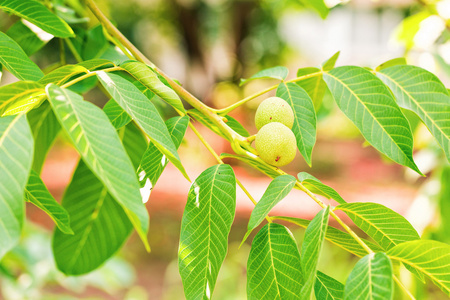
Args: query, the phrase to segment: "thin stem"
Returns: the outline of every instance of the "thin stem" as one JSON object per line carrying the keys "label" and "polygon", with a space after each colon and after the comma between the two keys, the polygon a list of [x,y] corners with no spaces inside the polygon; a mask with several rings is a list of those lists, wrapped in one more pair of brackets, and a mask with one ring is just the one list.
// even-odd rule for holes
{"label": "thin stem", "polygon": [[69,49],[75,58],[78,63],[82,62],[83,60],[82,58],[75,48],[72,42],[69,38],[65,38],[64,40],[66,43]]}
{"label": "thin stem", "polygon": [[[279,84],[272,86],[264,90],[249,96],[225,108],[221,109],[215,110],[216,113],[220,115],[225,115],[227,114],[238,107],[264,94],[277,88]],[[324,72],[321,71],[317,72],[305,75],[286,81],[285,82],[285,83],[289,83],[296,82],[321,75]]]}
{"label": "thin stem", "polygon": [[[329,214],[348,232],[368,253],[373,253],[373,252],[357,234],[346,224],[338,217],[332,209]],[[296,186],[297,186],[309,196],[317,203],[323,208],[327,206],[310,191],[299,182],[297,180]]]}
{"label": "thin stem", "polygon": [[397,277],[396,275],[393,275],[394,280],[397,284],[405,293],[406,294],[407,294],[410,299],[415,300],[416,300],[414,296],[411,293],[403,284]]}
{"label": "thin stem", "polygon": [[[62,85],[61,84],[61,88],[66,88],[72,85],[85,79],[96,75],[97,73],[97,71],[93,71],[95,72],[89,72],[68,82]],[[123,69],[120,67],[110,67],[112,68],[107,68],[100,71],[106,72],[119,71]]]}
{"label": "thin stem", "polygon": [[163,71],[158,68],[147,58],[117,29],[101,11],[97,6],[93,0],[86,0],[86,4],[99,21],[111,36],[115,38],[130,51],[130,52],[137,60],[146,64],[153,68],[156,72],[166,79],[169,84],[174,90],[180,96],[193,107],[200,111],[204,115],[214,124],[220,128],[225,136],[231,140],[238,140],[242,143],[244,143],[245,138],[238,134],[228,126],[224,122],[221,117],[214,112],[207,106],[174,81],[167,75]]}
{"label": "thin stem", "polygon": [[[219,164],[224,164],[224,163],[220,157],[209,144],[199,132],[191,122],[189,122],[189,126],[191,129],[197,136],[207,149],[212,154]],[[255,206],[257,203],[255,200],[248,191],[238,179],[236,177],[236,182],[239,186],[252,202]],[[267,215],[266,218],[267,222],[272,223],[272,220]]]}

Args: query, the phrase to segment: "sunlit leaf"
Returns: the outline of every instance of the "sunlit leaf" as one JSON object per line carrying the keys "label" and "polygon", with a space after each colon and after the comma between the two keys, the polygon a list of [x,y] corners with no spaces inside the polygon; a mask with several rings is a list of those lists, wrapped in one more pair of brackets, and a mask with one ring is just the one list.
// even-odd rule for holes
{"label": "sunlit leaf", "polygon": [[300,258],[299,252],[295,241],[290,231],[282,225],[274,223],[268,223],[258,232],[253,241],[247,265],[247,298],[252,300],[271,299],[300,299],[300,293],[302,286],[302,278]]}
{"label": "sunlit leaf", "polygon": [[387,253],[391,259],[403,262],[406,265],[408,265],[421,272],[430,279],[448,296],[450,296],[450,246],[441,242],[428,240],[419,240],[415,241],[411,241],[400,244],[390,249]]}
{"label": "sunlit leaf", "polygon": [[421,174],[413,160],[412,156],[413,142],[412,134],[407,120],[396,103],[390,92],[383,82],[369,71],[363,68],[352,66],[345,66],[336,68],[323,75],[326,82],[338,106],[344,113],[358,128],[369,143],[379,151],[387,156],[394,161],[410,168]]}
{"label": "sunlit leaf", "polygon": [[240,86],[241,86],[252,80],[259,79],[275,79],[283,81],[287,76],[289,72],[289,71],[286,67],[282,66],[278,66],[266,69],[265,69],[258,72],[249,78],[247,79],[241,79],[240,82]]}
{"label": "sunlit leaf", "polygon": [[55,223],[62,232],[66,234],[74,234],[70,226],[69,216],[67,212],[53,197],[50,193],[45,185],[37,173],[32,169],[25,190],[25,199],[38,207],[46,213]]}
{"label": "sunlit leaf", "polygon": [[20,81],[5,85],[0,87],[0,115],[12,115],[17,114],[21,112],[26,112],[30,110],[42,102],[45,98],[45,93],[44,86],[39,83],[31,81]]}
{"label": "sunlit leaf", "polygon": [[313,219],[306,229],[301,251],[301,261],[304,284],[301,291],[301,299],[310,299],[314,284],[315,284],[316,272],[317,265],[326,233],[328,223],[330,206],[328,206],[321,210]]}
{"label": "sunlit leaf", "polygon": [[143,204],[139,190],[139,185],[131,162],[125,151],[115,130],[102,110],[89,102],[83,101],[81,96],[70,91],[50,83],[46,88],[47,96],[62,127],[67,134],[85,162],[92,171],[102,182],[114,198],[122,207],[148,249],[148,244],[146,235],[148,231],[148,214]]}
{"label": "sunlit leaf", "polygon": [[379,72],[380,71],[387,68],[398,65],[406,65],[407,63],[405,58],[403,57],[399,57],[401,58],[395,58],[387,61],[381,64],[377,67],[376,67],[375,71]]}
{"label": "sunlit leaf", "polygon": [[[149,145],[141,160],[140,164],[139,173],[143,172],[146,174],[140,177],[140,181],[144,182],[149,179],[153,187],[155,186],[157,181],[161,175],[167,165],[169,161],[158,149],[153,143],[149,143]],[[170,119],[165,122],[168,129],[170,135],[177,149],[181,144],[182,140],[184,136],[189,122],[189,116],[185,116],[183,117],[174,117]]]}
{"label": "sunlit leaf", "polygon": [[211,167],[201,173],[191,186],[181,224],[181,228],[178,258],[179,270],[184,288],[186,299],[211,299],[219,271],[227,252],[228,242],[228,235],[235,215],[236,197],[236,184],[234,172],[230,166],[222,164]]}
{"label": "sunlit leaf", "polygon": [[142,63],[138,62],[129,62],[120,66],[124,69],[143,84],[146,87],[165,101],[174,108],[182,113],[186,112],[180,98],[172,89],[168,87],[160,81],[156,73],[155,73],[146,65]]}
{"label": "sunlit leaf", "polygon": [[395,96],[399,105],[403,108],[411,110],[418,115],[436,139],[444,151],[448,160],[450,161],[450,97],[446,88],[435,75],[425,70],[418,67],[406,65],[400,65],[387,68],[382,70],[377,74],[391,90]]}
{"label": "sunlit leaf", "polygon": [[250,135],[246,129],[234,118],[228,115],[226,115],[225,118],[227,119],[227,123],[226,124],[237,133],[244,137],[249,137]]}
{"label": "sunlit leaf", "polygon": [[103,108],[103,110],[108,117],[112,125],[117,129],[119,129],[127,124],[132,121],[131,117],[123,110],[121,106],[117,104],[117,103],[114,99],[110,99],[105,105]]}
{"label": "sunlit leaf", "polygon": [[[27,80],[34,81],[38,80],[44,76],[43,72],[39,68],[34,62],[30,60],[26,54],[15,41],[2,32],[0,32],[0,63],[10,72],[20,80]],[[1,4],[2,0],[0,0],[0,8]]]}
{"label": "sunlit leaf", "polygon": [[335,67],[335,64],[340,55],[340,51],[338,51],[321,65],[321,69],[324,71],[329,71]]}
{"label": "sunlit leaf", "polygon": [[344,293],[344,299],[347,300],[363,299],[384,300],[393,299],[394,286],[393,281],[393,274],[392,263],[385,253],[371,253],[362,258],[355,266],[349,276],[346,283]]}
{"label": "sunlit leaf", "polygon": [[251,231],[257,227],[264,219],[275,205],[277,204],[289,194],[296,182],[295,176],[287,175],[281,175],[272,180],[264,193],[262,197],[258,202],[251,214],[247,228],[248,231]]}
{"label": "sunlit leaf", "polygon": [[322,183],[320,180],[313,176],[305,172],[301,172],[297,174],[297,176],[300,182],[306,187],[313,192],[317,194],[323,195],[329,199],[331,198],[338,202],[339,204],[343,204],[347,202],[332,188]]}
{"label": "sunlit leaf", "polygon": [[88,73],[88,71],[85,67],[78,65],[65,65],[47,74],[37,82],[45,85],[49,83],[53,83],[57,85],[61,85],[67,82],[75,76]]}
{"label": "sunlit leaf", "polygon": [[324,81],[321,73],[315,75],[315,73],[321,72],[321,70],[317,68],[313,67],[305,67],[307,68],[302,68],[297,71],[297,77],[299,77],[307,75],[311,75],[311,77],[306,78],[296,82],[296,83],[306,91],[312,100],[315,108],[317,111],[320,107],[327,88],[327,86]]}
{"label": "sunlit leaf", "polygon": [[65,38],[75,36],[69,25],[60,18],[51,12],[40,2],[32,0],[0,0],[0,9],[14,14],[25,19],[49,33],[57,37]]}
{"label": "sunlit leaf", "polygon": [[420,237],[416,231],[408,221],[404,217],[392,210],[378,203],[348,203],[337,206],[336,209],[344,211],[352,220],[355,224],[376,241],[384,250],[388,250],[398,244],[408,241],[420,239]]}
{"label": "sunlit leaf", "polygon": [[142,129],[147,135],[151,141],[182,173],[188,180],[189,178],[182,164],[178,155],[177,150],[161,117],[155,107],[132,83],[117,75],[100,71],[97,73],[100,81],[105,88],[112,97]]}
{"label": "sunlit leaf", "polygon": [[317,271],[315,284],[314,289],[316,299],[325,300],[342,300],[344,295],[344,285],[340,282],[329,276],[319,271]]}
{"label": "sunlit leaf", "polygon": [[0,117],[0,260],[19,240],[24,218],[24,203],[23,199],[24,191],[28,178],[31,167],[33,155],[33,137],[25,115],[18,115],[16,116]]}
{"label": "sunlit leaf", "polygon": [[279,84],[276,94],[279,97],[287,101],[291,107],[294,113],[294,122],[292,130],[296,138],[297,146],[308,165],[311,165],[311,161],[312,151],[316,141],[316,116],[313,103],[309,95],[301,87],[294,83],[285,83],[283,82]]}

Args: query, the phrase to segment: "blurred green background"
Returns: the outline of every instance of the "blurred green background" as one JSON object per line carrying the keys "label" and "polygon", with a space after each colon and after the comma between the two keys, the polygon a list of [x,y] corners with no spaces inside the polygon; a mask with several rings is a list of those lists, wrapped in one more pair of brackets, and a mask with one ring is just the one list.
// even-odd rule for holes
{"label": "blurred green background", "polygon": [[[342,51],[337,65],[359,65],[373,68],[387,60],[404,56],[410,64],[415,64],[436,74],[448,86],[450,70],[450,36],[448,28],[450,13],[450,1],[362,0],[347,2],[332,0],[325,2],[330,10],[328,16],[310,6],[308,1],[292,0],[139,0],[117,1],[98,0],[98,4],[125,35],[157,65],[199,98],[214,107],[221,108],[273,84],[270,80],[255,81],[239,88],[239,79],[247,77],[264,68],[280,65],[289,67],[293,79],[298,68],[318,65],[338,51]],[[51,237],[53,225],[50,219],[34,207],[27,206],[28,221],[20,244],[0,262],[0,299],[159,299],[168,300],[184,298],[177,266],[177,256],[180,222],[189,186],[175,170],[169,167],[152,193],[148,205],[151,218],[150,242],[153,253],[147,254],[135,234],[116,256],[95,272],[84,276],[68,277],[57,271],[51,253]],[[313,154],[313,167],[309,168],[300,156],[285,169],[292,174],[307,171],[335,188],[348,201],[377,201],[405,215],[422,236],[450,243],[450,168],[440,149],[427,130],[412,113],[407,113],[415,138],[415,161],[428,178],[420,178],[412,172],[393,164],[366,145],[356,128],[337,109],[328,92],[318,110],[318,141]],[[51,3],[53,10],[72,25],[78,37],[70,41],[83,59],[106,58],[119,62],[128,59],[119,49],[111,44],[95,20],[77,0],[54,0],[42,2]],[[221,270],[214,294],[215,299],[246,299],[246,262],[250,248],[251,238],[238,250],[251,210],[251,204],[241,192],[238,196],[237,216],[231,232],[228,255]],[[66,47],[61,50],[61,42],[41,32],[38,41],[26,33],[31,27],[4,13],[0,13],[0,30],[6,32],[28,51],[41,68],[48,71],[57,68],[61,62],[76,63],[76,59]],[[41,176],[56,199],[60,199],[79,157],[62,134],[51,150]],[[344,282],[358,259],[327,242],[321,255],[319,269]],[[189,131],[180,150],[181,157],[192,178],[215,162]],[[311,219],[319,208],[296,194],[277,207],[275,213]],[[253,170],[231,161],[238,177],[258,200],[270,181]],[[401,278],[419,299],[446,299],[445,295],[432,285],[420,283],[405,270],[401,270]],[[252,133],[256,132],[253,122],[254,109],[264,97],[260,97],[232,113]],[[198,126],[218,152],[231,152],[230,147],[224,141]],[[108,100],[97,88],[86,94],[84,98],[101,106]],[[165,118],[174,114],[162,101],[158,107]],[[4,70],[0,85],[18,80]],[[304,231],[291,226],[299,242]],[[82,48],[81,39],[88,44]]]}

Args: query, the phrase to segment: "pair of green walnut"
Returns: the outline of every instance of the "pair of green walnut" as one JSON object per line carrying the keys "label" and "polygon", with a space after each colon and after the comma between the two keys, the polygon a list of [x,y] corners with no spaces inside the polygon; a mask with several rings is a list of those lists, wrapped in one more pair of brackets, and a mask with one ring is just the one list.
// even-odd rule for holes
{"label": "pair of green walnut", "polygon": [[262,102],[257,109],[255,116],[255,124],[258,130],[255,140],[255,147],[261,159],[267,163],[276,166],[283,166],[288,164],[295,158],[296,152],[296,139],[291,129],[294,123],[294,114],[289,104],[281,98],[277,97],[270,97]]}

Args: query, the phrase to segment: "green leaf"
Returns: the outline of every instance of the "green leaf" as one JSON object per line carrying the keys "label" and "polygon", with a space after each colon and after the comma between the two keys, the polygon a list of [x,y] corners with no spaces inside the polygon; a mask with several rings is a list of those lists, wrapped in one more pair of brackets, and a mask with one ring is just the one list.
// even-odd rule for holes
{"label": "green leaf", "polygon": [[252,80],[259,79],[269,79],[267,78],[276,79],[281,81],[285,80],[289,72],[288,68],[287,68],[283,66],[278,66],[266,69],[265,69],[258,72],[249,78],[247,79],[241,79],[240,82],[240,86],[241,86]]}
{"label": "green leaf", "polygon": [[313,103],[307,92],[295,83],[285,83],[283,82],[279,84],[276,94],[279,97],[287,101],[291,107],[294,113],[294,122],[292,130],[296,138],[298,149],[310,167],[311,165],[311,161],[312,151],[316,141],[316,116]]}
{"label": "green leaf", "polygon": [[375,70],[376,72],[380,72],[380,71],[393,66],[402,65],[406,65],[407,63],[405,58],[403,57],[399,57],[401,58],[395,58],[387,61],[379,65]]}
{"label": "green leaf", "polygon": [[155,107],[134,85],[125,79],[117,75],[107,73],[100,71],[98,77],[102,84],[115,101],[119,104],[147,135],[151,141],[182,173],[189,181],[189,178],[179,158],[176,148],[162,119]]}
{"label": "green leaf", "polygon": [[114,99],[110,99],[105,105],[103,108],[103,110],[109,119],[112,125],[117,129],[119,129],[131,122],[132,120],[131,118]]}
{"label": "green leaf", "polygon": [[40,83],[29,81],[19,81],[0,87],[0,114],[1,116],[17,114],[21,112],[26,112],[30,110],[41,103],[45,98],[45,93],[44,86]]}
{"label": "green leaf", "polygon": [[348,278],[345,286],[344,297],[345,300],[367,299],[380,300],[384,300],[393,299],[394,286],[393,285],[393,272],[392,263],[385,253],[371,253],[362,258],[355,266]]}
{"label": "green leaf", "polygon": [[19,20],[10,27],[6,33],[10,37],[21,47],[28,56],[31,55],[41,49],[48,41],[42,39],[26,25],[23,22],[23,20]]}
{"label": "green leaf", "polygon": [[211,167],[201,173],[191,186],[181,224],[181,228],[178,258],[179,270],[184,288],[186,299],[211,299],[219,271],[227,252],[228,236],[235,214],[236,198],[236,179],[231,166],[222,164]]}
{"label": "green leaf", "polygon": [[[322,103],[323,98],[325,94],[327,87],[326,83],[324,82],[322,74],[320,74],[295,82],[306,91],[312,100],[314,104],[316,110],[318,110]],[[306,68],[302,68],[297,71],[297,77],[313,74],[321,71],[320,69],[312,67],[308,67]]]}
{"label": "green leaf", "polygon": [[315,284],[314,289],[316,299],[323,300],[342,300],[344,295],[344,285],[340,282],[329,276],[319,271],[317,271]]}
{"label": "green leaf", "polygon": [[412,134],[407,120],[396,103],[391,94],[383,82],[369,71],[360,67],[348,66],[336,68],[323,75],[326,82],[338,106],[344,113],[359,129],[367,141],[379,151],[387,156],[394,161],[402,165],[409,167],[422,175],[413,160],[412,154],[413,144]]}
{"label": "green leaf", "polygon": [[82,47],[81,55],[84,60],[97,59],[103,55],[108,49],[110,45],[107,39],[104,34],[103,30],[103,26],[100,24],[90,29],[86,32],[85,41]]}
{"label": "green leaf", "polygon": [[117,66],[112,62],[106,59],[94,59],[90,60],[87,60],[77,64],[91,71],[95,71],[95,70],[113,67]]}
{"label": "green leaf", "polygon": [[302,286],[302,278],[300,258],[296,243],[290,231],[282,225],[274,223],[268,223],[258,232],[253,241],[247,265],[247,298],[252,300],[271,299],[300,299],[300,293]]}
{"label": "green leaf", "polygon": [[334,55],[324,62],[321,66],[322,71],[329,71],[335,67],[335,64],[340,54],[340,51],[339,51],[334,54]]}
{"label": "green leaf", "polygon": [[89,102],[83,101],[81,96],[70,91],[50,83],[46,88],[48,98],[61,125],[87,165],[106,187],[109,192],[125,211],[147,249],[149,248],[146,236],[148,229],[148,215],[139,192],[139,186],[132,163],[126,153],[115,130],[101,109]]}
{"label": "green leaf", "polygon": [[226,124],[237,133],[244,137],[249,137],[250,135],[246,129],[235,119],[232,117],[228,115],[225,115],[226,119],[228,120]]}
{"label": "green leaf", "polygon": [[[36,81],[45,75],[34,62],[30,60],[26,54],[15,41],[2,32],[0,32],[0,63],[10,72],[20,80],[25,80]],[[2,0],[0,0],[0,8],[1,4]]]}
{"label": "green leaf", "polygon": [[[168,160],[158,149],[153,143],[149,143],[148,147],[144,154],[140,163],[139,171],[140,177],[140,182],[146,182],[148,178],[151,183],[153,188],[167,165]],[[170,135],[174,143],[177,150],[181,144],[183,138],[185,134],[187,127],[189,123],[189,119],[188,115],[183,117],[174,117],[166,121],[166,125],[168,129]],[[140,175],[144,172],[142,176]]]}
{"label": "green leaf", "polygon": [[31,111],[27,114],[28,121],[30,125],[35,143],[34,155],[33,162],[33,169],[40,175],[42,167],[47,155],[48,151],[53,143],[57,136],[60,131],[60,126],[58,121],[48,101],[46,101],[39,107]]}
{"label": "green leaf", "polygon": [[447,89],[435,75],[425,70],[418,67],[405,65],[400,65],[387,68],[382,70],[377,74],[391,90],[396,98],[400,107],[411,110],[418,115],[428,128],[444,151],[448,160],[450,161],[450,98]]}
{"label": "green leaf", "polygon": [[328,223],[330,206],[328,206],[321,210],[313,219],[306,229],[301,251],[301,259],[302,271],[304,279],[304,284],[301,291],[301,299],[310,299],[316,276],[316,269],[326,232]]}
{"label": "green leaf", "polygon": [[325,4],[324,0],[303,0],[306,5],[314,9],[320,15],[322,19],[325,19],[327,16],[329,12],[329,10],[327,6]]}
{"label": "green leaf", "polygon": [[33,139],[30,128],[24,115],[0,117],[0,220],[0,260],[19,240],[23,223],[24,215],[24,203],[23,199],[24,191],[28,178],[31,167],[33,154]]}
{"label": "green leaf", "polygon": [[67,82],[75,77],[75,76],[83,74],[87,74],[89,72],[85,67],[78,65],[65,65],[47,74],[37,82],[41,83],[42,85],[46,85],[50,83],[53,83],[60,86],[61,85]]}
{"label": "green leaf", "polygon": [[[347,233],[333,227],[328,226],[326,232],[325,240],[326,239],[334,244],[355,255],[361,257],[366,256],[367,252],[352,236]],[[274,220],[281,220],[289,222],[297,225],[304,228],[307,228],[311,221],[297,218],[276,216],[271,218]],[[378,252],[383,251],[379,246],[367,240],[362,239],[372,250]]]}
{"label": "green leaf", "polygon": [[415,241],[411,241],[400,244],[390,249],[387,253],[390,258],[401,262],[421,272],[429,278],[448,296],[450,296],[450,245],[439,242],[428,240],[419,240]]}
{"label": "green leaf", "polygon": [[46,213],[55,223],[62,232],[66,234],[73,234],[70,224],[68,212],[56,201],[50,193],[45,185],[37,173],[32,169],[25,190],[25,199],[38,207]]}
{"label": "green leaf", "polygon": [[388,250],[398,244],[408,241],[420,239],[420,237],[416,231],[408,221],[404,217],[392,210],[378,203],[360,203],[356,202],[339,205],[334,209],[344,211],[352,220],[355,224],[376,241],[384,250]]}
{"label": "green leaf", "polygon": [[37,1],[31,0],[0,0],[0,9],[14,14],[32,23],[47,32],[57,37],[65,38],[75,36],[69,25],[60,18],[48,10],[44,5]]}
{"label": "green leaf", "polygon": [[[62,204],[69,211],[75,232],[73,236],[64,235],[59,229],[55,231],[53,239],[53,249],[58,268],[67,274],[76,275],[87,273],[101,265],[119,250],[131,232],[133,227],[124,211],[109,193],[103,185],[88,168],[84,162],[80,161],[63,199]],[[122,142],[136,170],[147,144],[146,140],[135,125],[131,123],[121,130]]]}
{"label": "green leaf", "polygon": [[339,203],[339,204],[343,204],[347,202],[332,188],[322,183],[320,180],[313,176],[305,172],[301,172],[296,175],[301,183],[310,190],[315,193],[326,197],[329,199],[333,199]]}
{"label": "green leaf", "polygon": [[140,62],[129,62],[121,65],[121,67],[143,84],[146,87],[165,101],[174,108],[180,112],[185,113],[185,110],[181,101],[177,94],[169,87],[168,87],[160,81],[156,73],[155,73],[146,65]]}
{"label": "green leaf", "polygon": [[272,178],[276,178],[277,177],[281,175],[279,173],[275,171],[275,168],[269,165],[261,163],[259,161],[243,156],[225,153],[222,153],[220,156],[221,159],[225,159],[229,158],[236,159],[243,162],[248,165],[256,169]]}
{"label": "green leaf", "polygon": [[251,214],[247,228],[249,232],[256,228],[264,219],[275,205],[279,203],[283,199],[287,196],[294,186],[296,182],[295,176],[287,175],[281,175],[272,180],[259,202],[256,205]]}
{"label": "green leaf", "polygon": [[99,267],[123,245],[131,232],[133,227],[122,207],[116,202],[107,189],[88,168],[84,162],[80,160],[69,185],[62,200],[62,205],[70,215],[70,224],[74,234],[70,236],[55,228],[52,245],[54,257],[58,269],[67,275],[79,275],[87,273]]}

